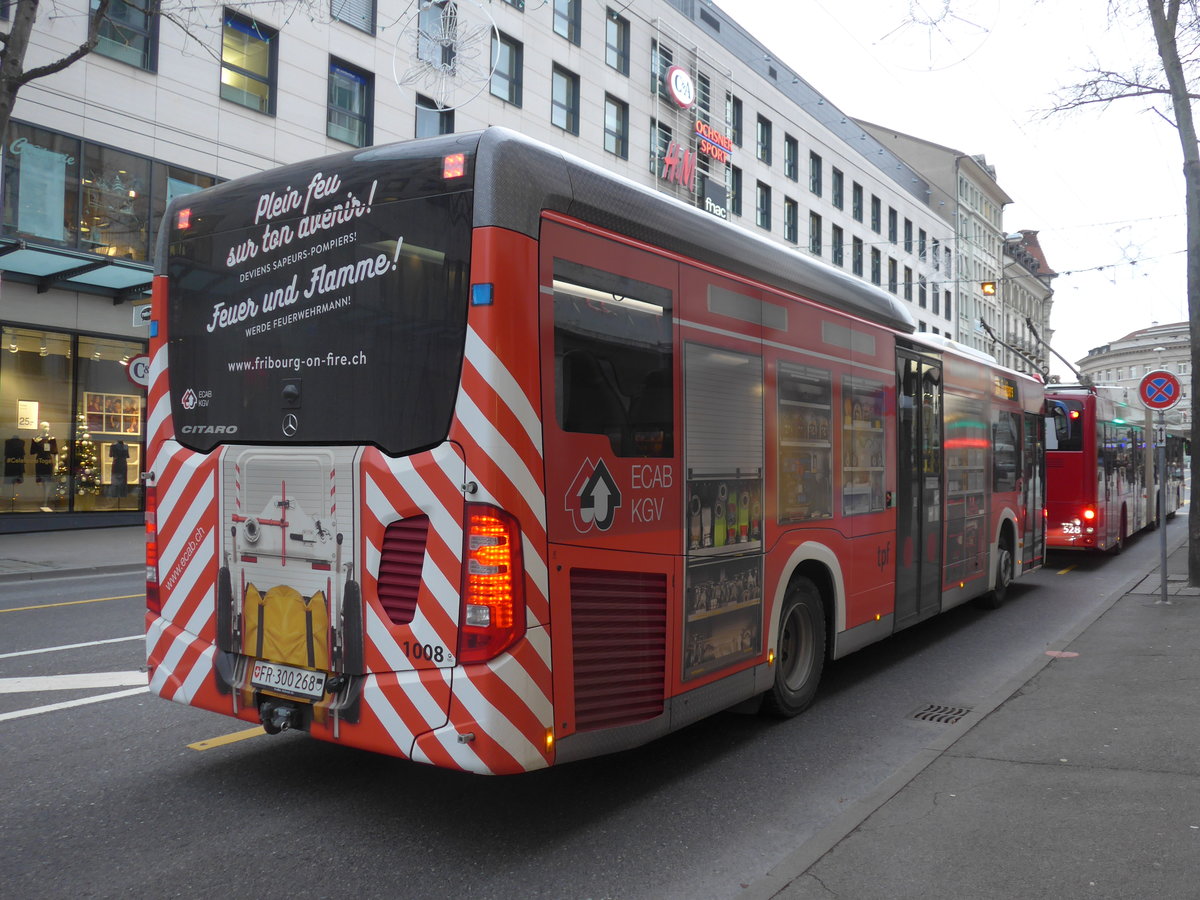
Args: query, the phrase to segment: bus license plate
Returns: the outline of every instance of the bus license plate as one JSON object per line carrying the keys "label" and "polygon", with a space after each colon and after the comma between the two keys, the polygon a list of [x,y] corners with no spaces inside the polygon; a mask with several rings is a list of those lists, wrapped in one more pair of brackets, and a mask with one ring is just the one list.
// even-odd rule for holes
{"label": "bus license plate", "polygon": [[254,661],[251,682],[256,687],[302,696],[314,700],[319,700],[324,696],[326,673],[262,661]]}
{"label": "bus license plate", "polygon": [[1081,534],[1081,525],[1069,522],[1064,522],[1062,525],[1062,532],[1065,534],[1071,534],[1076,535]]}

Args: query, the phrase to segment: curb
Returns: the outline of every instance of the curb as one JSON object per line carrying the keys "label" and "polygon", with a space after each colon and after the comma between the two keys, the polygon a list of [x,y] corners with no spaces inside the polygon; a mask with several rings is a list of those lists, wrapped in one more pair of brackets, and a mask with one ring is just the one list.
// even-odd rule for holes
{"label": "curb", "polygon": [[12,572],[0,573],[0,584],[68,578],[89,577],[108,575],[145,573],[145,564],[115,564],[109,565],[68,569],[58,568],[34,569]]}
{"label": "curb", "polygon": [[[783,858],[764,875],[736,895],[739,900],[770,900],[781,895],[796,880],[905,787],[985,718],[1006,702],[1054,660],[1043,654],[1010,679],[958,723],[953,732],[939,736],[869,793],[839,815],[797,849]],[[1054,644],[1048,646],[1047,650],[1063,650],[1160,567],[1157,562],[1148,572],[1142,571],[1118,586],[1092,616]],[[1187,543],[1189,533],[1185,529],[1168,547],[1168,555]]]}

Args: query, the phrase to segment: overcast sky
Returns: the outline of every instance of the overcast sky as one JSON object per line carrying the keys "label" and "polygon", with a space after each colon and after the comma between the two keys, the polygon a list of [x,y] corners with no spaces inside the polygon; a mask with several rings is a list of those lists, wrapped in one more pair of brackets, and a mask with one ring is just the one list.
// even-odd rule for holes
{"label": "overcast sky", "polygon": [[[972,155],[983,154],[996,169],[998,183],[1015,201],[1004,210],[1005,230],[1036,229],[1050,267],[1058,272],[1052,318],[1055,348],[1074,363],[1095,347],[1152,324],[1186,321],[1185,228],[1181,150],[1176,130],[1141,101],[1133,100],[1046,118],[1040,113],[1053,103],[1055,90],[1080,80],[1080,69],[1097,61],[1105,68],[1127,70],[1135,60],[1157,62],[1148,23],[1133,19],[1109,25],[1103,0],[852,0],[715,0],[718,5],[848,115],[906,132]],[[1057,360],[1052,371],[1067,374]],[[1170,115],[1165,99],[1158,108]]]}

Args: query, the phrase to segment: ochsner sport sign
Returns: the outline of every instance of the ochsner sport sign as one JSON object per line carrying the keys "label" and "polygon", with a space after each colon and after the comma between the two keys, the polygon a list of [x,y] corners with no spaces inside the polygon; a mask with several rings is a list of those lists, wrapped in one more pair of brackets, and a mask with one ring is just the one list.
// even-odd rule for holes
{"label": "ochsner sport sign", "polygon": [[685,69],[679,66],[672,66],[667,70],[665,81],[669,96],[677,105],[684,109],[690,109],[697,100],[697,92],[695,84],[690,75]]}

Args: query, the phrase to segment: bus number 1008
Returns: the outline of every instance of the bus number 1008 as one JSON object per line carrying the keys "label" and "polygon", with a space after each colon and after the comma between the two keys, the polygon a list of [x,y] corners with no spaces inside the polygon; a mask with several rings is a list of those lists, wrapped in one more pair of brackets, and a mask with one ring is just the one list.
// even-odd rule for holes
{"label": "bus number 1008", "polygon": [[427,643],[404,641],[402,647],[405,656],[413,660],[425,660],[439,664],[446,661],[448,656],[443,646],[439,645],[435,646]]}

